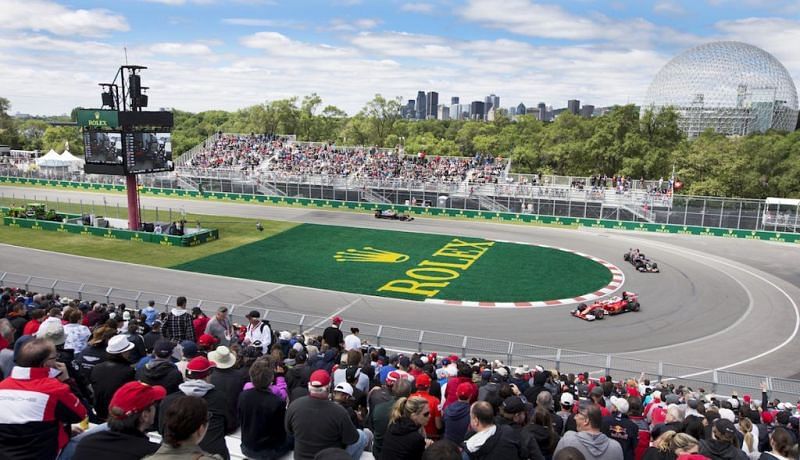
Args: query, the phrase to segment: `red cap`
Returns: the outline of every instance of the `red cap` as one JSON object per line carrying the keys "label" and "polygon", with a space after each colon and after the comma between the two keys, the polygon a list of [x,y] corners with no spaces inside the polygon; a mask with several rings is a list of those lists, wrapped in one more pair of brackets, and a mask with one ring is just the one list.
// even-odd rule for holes
{"label": "red cap", "polygon": [[772,423],[774,418],[773,414],[772,413],[768,411],[764,411],[761,415],[761,416],[763,423],[768,425]]}
{"label": "red cap", "polygon": [[199,346],[208,347],[218,343],[219,341],[217,338],[209,334],[204,334],[202,335],[201,335],[197,342]]}
{"label": "red cap", "polygon": [[748,404],[751,402],[751,395],[747,394],[744,394],[743,397],[743,401]]}
{"label": "red cap", "polygon": [[605,383],[605,379],[606,380],[604,376],[600,376],[602,377],[599,377],[599,383]]}
{"label": "red cap", "polygon": [[415,381],[416,383],[417,388],[426,388],[426,389],[430,387],[431,381],[430,377],[426,374],[422,374],[418,376],[417,376]]}
{"label": "red cap", "polygon": [[343,321],[343,319],[339,316],[335,316],[332,320],[333,324],[337,324],[337,325],[342,323]]}
{"label": "red cap", "polygon": [[153,386],[137,381],[132,381],[119,388],[114,394],[109,404],[109,416],[115,418],[123,418],[142,411],[156,402],[164,398],[166,394],[165,388],[159,385]]}
{"label": "red cap", "polygon": [[408,379],[406,371],[399,371],[395,370],[397,371],[392,371],[387,375],[386,380],[386,386],[392,386],[397,380],[404,379]]}
{"label": "red cap", "polygon": [[194,375],[201,376],[208,373],[213,368],[217,365],[203,356],[198,356],[189,361],[187,365],[187,373]]}
{"label": "red cap", "polygon": [[450,355],[447,359],[452,363],[459,361],[459,357],[456,355]]}
{"label": "red cap", "polygon": [[319,388],[326,387],[330,386],[331,379],[329,374],[325,370],[319,369],[312,373],[309,379],[309,385]]}
{"label": "red cap", "polygon": [[471,383],[463,382],[458,385],[456,392],[458,399],[464,399],[472,396],[473,390]]}

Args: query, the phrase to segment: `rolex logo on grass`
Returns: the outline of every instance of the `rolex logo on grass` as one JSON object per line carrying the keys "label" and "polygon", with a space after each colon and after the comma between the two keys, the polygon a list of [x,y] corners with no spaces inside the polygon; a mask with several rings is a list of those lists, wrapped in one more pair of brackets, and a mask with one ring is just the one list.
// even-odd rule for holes
{"label": "rolex logo on grass", "polygon": [[360,262],[383,263],[401,263],[408,260],[410,256],[390,251],[386,251],[369,247],[365,247],[362,249],[349,249],[337,252],[333,257],[339,262]]}

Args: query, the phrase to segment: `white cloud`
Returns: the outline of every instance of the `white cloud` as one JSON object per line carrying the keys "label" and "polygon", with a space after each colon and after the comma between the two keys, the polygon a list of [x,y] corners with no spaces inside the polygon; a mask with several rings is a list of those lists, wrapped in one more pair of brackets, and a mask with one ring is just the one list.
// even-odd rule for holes
{"label": "white cloud", "polygon": [[191,3],[196,4],[200,4],[205,5],[214,3],[214,0],[141,0],[149,3],[157,3],[166,5],[171,6],[180,6]]}
{"label": "white cloud", "polygon": [[330,21],[329,25],[323,28],[317,30],[324,31],[351,32],[355,32],[372,29],[380,25],[382,21],[378,19],[366,18],[358,19],[350,21],[339,18],[335,18]]}
{"label": "white cloud", "polygon": [[458,57],[460,53],[451,47],[446,40],[440,37],[427,35],[419,35],[396,32],[386,33],[361,33],[351,39],[351,43],[365,51],[391,57],[403,57],[423,59],[445,59]]}
{"label": "white cloud", "polygon": [[184,55],[189,56],[205,56],[213,54],[213,52],[207,44],[199,43],[188,43],[165,42],[154,44],[148,47],[149,51],[155,54],[161,55],[178,56]]}
{"label": "white cloud", "polygon": [[241,43],[245,46],[250,48],[261,49],[272,55],[296,58],[338,58],[351,56],[355,53],[351,50],[339,48],[323,44],[316,45],[292,40],[282,34],[275,32],[259,32],[255,34],[247,36],[241,39]]}
{"label": "white cloud", "polygon": [[221,23],[233,25],[252,27],[280,28],[299,29],[303,29],[307,26],[299,21],[250,18],[224,18]]}
{"label": "white cloud", "polygon": [[434,5],[429,3],[404,3],[401,7],[402,11],[415,13],[430,14],[434,11]]}
{"label": "white cloud", "polygon": [[0,29],[44,31],[59,35],[102,36],[113,32],[129,30],[129,26],[124,16],[102,9],[71,9],[53,2],[45,0],[3,0],[0,4],[2,8],[0,15]]}
{"label": "white cloud", "polygon": [[656,2],[652,10],[657,14],[678,16],[686,14],[685,10],[681,4],[673,0],[661,0]]}

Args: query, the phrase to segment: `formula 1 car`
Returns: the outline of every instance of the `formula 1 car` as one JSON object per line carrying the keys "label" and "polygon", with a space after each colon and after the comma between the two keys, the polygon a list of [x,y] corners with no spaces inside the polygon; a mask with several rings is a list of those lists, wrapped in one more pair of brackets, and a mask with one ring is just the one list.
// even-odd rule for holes
{"label": "formula 1 car", "polygon": [[384,219],[406,221],[411,221],[415,219],[407,214],[402,214],[392,209],[384,210],[379,209],[375,211],[374,217],[378,219]]}
{"label": "formula 1 car", "polygon": [[603,300],[598,300],[591,304],[581,304],[575,309],[571,311],[571,315],[588,321],[601,320],[607,315],[614,315],[630,311],[636,312],[640,311],[640,305],[638,301],[638,295],[632,292],[623,291],[621,296],[616,296]]}
{"label": "formula 1 car", "polygon": [[624,260],[632,264],[637,271],[645,273],[659,273],[660,270],[656,262],[647,257],[637,249],[632,249],[623,255]]}

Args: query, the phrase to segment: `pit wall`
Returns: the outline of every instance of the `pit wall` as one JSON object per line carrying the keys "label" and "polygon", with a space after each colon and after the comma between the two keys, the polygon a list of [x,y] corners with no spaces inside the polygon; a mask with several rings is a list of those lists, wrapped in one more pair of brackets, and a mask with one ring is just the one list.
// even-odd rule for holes
{"label": "pit wall", "polygon": [[[140,193],[147,195],[180,198],[192,198],[216,201],[249,202],[288,207],[334,209],[370,213],[379,208],[384,209],[389,208],[418,217],[439,217],[525,224],[572,227],[583,227],[620,230],[750,239],[766,241],[800,244],[800,233],[758,231],[668,224],[657,224],[599,219],[594,219],[483,211],[396,205],[383,205],[370,203],[259,195],[219,192],[203,192],[187,190],[140,187]],[[55,180],[9,177],[0,176],[0,184],[51,186],[76,190],[125,192],[125,186],[121,185],[89,183]],[[119,231],[129,233],[144,233],[138,232]],[[215,233],[213,240],[219,238]],[[195,244],[180,244],[186,246]],[[122,239],[135,239],[131,237]]]}

